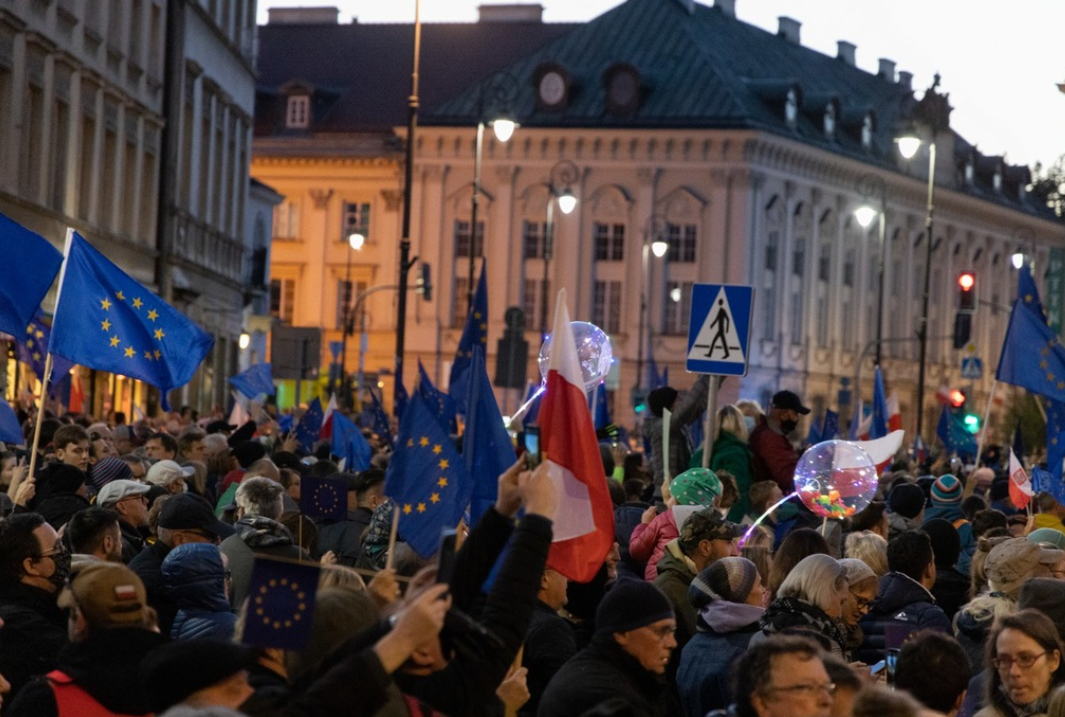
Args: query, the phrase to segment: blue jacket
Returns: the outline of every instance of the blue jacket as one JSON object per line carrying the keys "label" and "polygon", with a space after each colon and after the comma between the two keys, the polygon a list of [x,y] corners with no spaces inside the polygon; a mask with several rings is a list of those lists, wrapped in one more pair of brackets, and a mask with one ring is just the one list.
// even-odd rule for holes
{"label": "blue jacket", "polygon": [[199,638],[210,638],[229,641],[233,638],[237,619],[225,595],[223,562],[217,546],[204,543],[191,543],[182,545],[172,550],[163,561],[162,570],[167,594],[177,605],[178,611],[171,630],[171,639],[180,640]]}
{"label": "blue jacket", "polygon": [[765,611],[758,607],[715,600],[702,611],[699,620],[699,630],[683,648],[676,680],[676,685],[686,717],[702,717],[712,710],[727,707],[732,701],[730,678],[733,663],[746,651],[752,638],[759,630],[759,619]]}
{"label": "blue jacket", "polygon": [[859,652],[859,659],[871,665],[885,657],[885,632],[888,625],[897,625],[912,632],[924,629],[931,629],[952,634],[950,621],[942,609],[936,605],[933,595],[916,581],[902,573],[891,572],[880,578],[878,595],[870,611],[860,622],[864,636],[864,640]]}
{"label": "blue jacket", "polygon": [[644,579],[645,573],[646,561],[638,561],[630,555],[629,545],[632,533],[636,526],[640,524],[642,516],[650,504],[639,502],[627,502],[615,508],[614,512],[615,524],[615,538],[619,545],[620,561],[618,565],[618,572],[639,579]]}

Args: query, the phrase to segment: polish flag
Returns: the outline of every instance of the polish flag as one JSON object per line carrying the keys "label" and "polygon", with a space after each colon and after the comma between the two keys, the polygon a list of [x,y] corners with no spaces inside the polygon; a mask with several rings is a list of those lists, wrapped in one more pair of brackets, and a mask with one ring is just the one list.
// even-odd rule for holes
{"label": "polish flag", "polygon": [[1022,466],[1011,448],[1010,454],[1009,469],[1009,494],[1011,501],[1015,507],[1020,508],[1026,507],[1034,494],[1031,483]]}
{"label": "polish flag", "polygon": [[560,493],[559,508],[553,524],[554,535],[547,566],[577,582],[588,582],[597,574],[614,541],[614,524],[613,511],[587,397],[563,289],[558,294],[552,335],[553,339],[545,391],[538,415],[541,437],[541,447],[549,474]]}
{"label": "polish flag", "polygon": [[320,430],[320,438],[329,440],[332,436],[333,422],[333,412],[337,409],[337,404],[335,394],[331,395],[323,416],[322,428]]}
{"label": "polish flag", "polygon": [[890,465],[902,444],[905,434],[903,430],[896,430],[879,439],[863,441],[850,441],[855,445],[861,448],[869,454],[877,468],[878,474],[882,474]]}
{"label": "polish flag", "polygon": [[898,397],[894,392],[887,398],[888,418],[888,427],[889,433],[902,429],[902,422]]}

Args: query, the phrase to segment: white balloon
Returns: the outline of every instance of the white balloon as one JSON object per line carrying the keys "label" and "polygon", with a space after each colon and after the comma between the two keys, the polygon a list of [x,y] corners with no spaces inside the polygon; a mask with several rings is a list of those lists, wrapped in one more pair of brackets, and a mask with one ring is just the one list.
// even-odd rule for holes
{"label": "white balloon", "polygon": [[[605,332],[593,324],[574,320],[570,325],[574,338],[586,391],[590,391],[605,378],[611,367],[613,358],[611,341]],[[538,361],[542,376],[546,382],[550,358],[553,338],[550,334],[545,340],[541,348]]]}

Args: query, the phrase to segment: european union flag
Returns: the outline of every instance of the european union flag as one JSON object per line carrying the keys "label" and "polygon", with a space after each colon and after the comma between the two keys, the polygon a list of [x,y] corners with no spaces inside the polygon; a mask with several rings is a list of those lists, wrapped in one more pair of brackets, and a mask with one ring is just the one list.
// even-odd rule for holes
{"label": "european union flag", "polygon": [[498,477],[514,463],[516,454],[493,392],[480,347],[475,346],[469,371],[470,381],[467,404],[469,408],[463,442],[463,456],[466,468],[473,482],[472,494],[470,500],[470,524],[475,525],[496,500],[498,488]]}
{"label": "european union flag", "polygon": [[394,409],[397,419],[402,419],[405,409],[408,404],[410,399],[407,391],[401,377],[398,377],[395,389],[395,402]]}
{"label": "european union flag", "polygon": [[974,455],[977,447],[974,437],[966,428],[961,416],[957,415],[948,406],[944,404],[937,427],[936,432],[947,450],[963,455]]}
{"label": "european union flag", "polygon": [[470,369],[475,348],[480,347],[483,352],[487,350],[487,333],[488,299],[486,281],[486,260],[482,265],[482,269],[471,307],[463,330],[449,377],[449,393],[454,398],[457,411],[465,416],[467,409],[467,399],[470,388]]}
{"label": "european union flag", "polygon": [[271,396],[276,394],[276,388],[273,382],[271,363],[260,363],[252,366],[245,371],[228,379],[235,389],[248,398],[255,398],[261,394]]}
{"label": "european union flag", "polygon": [[[17,337],[16,344],[16,349],[18,360],[31,366],[32,370],[39,380],[43,381],[46,356],[50,339],[51,330],[44,322],[44,315],[39,309],[26,327],[25,332]],[[63,358],[54,356],[52,376],[56,378],[49,388],[49,393],[54,395],[54,391],[59,381],[64,375],[68,374],[74,363]]]}
{"label": "european union flag", "polygon": [[23,445],[26,443],[17,415],[9,403],[5,400],[0,399],[0,441],[13,445]]}
{"label": "european union flag", "polygon": [[457,527],[469,502],[473,487],[463,460],[436,415],[435,407],[431,407],[421,392],[416,392],[407,407],[401,422],[396,451],[391,460],[386,476],[385,493],[400,506],[399,535],[421,557],[430,557],[437,552],[441,529]]}
{"label": "european union flag", "polygon": [[[996,374],[996,380],[1020,386],[1035,394],[1044,396],[1057,402],[1065,402],[1065,351],[1053,331],[1046,323],[1042,315],[1038,296],[1029,275],[1027,282],[1030,286],[1026,293],[1019,295],[1013,306]],[[1027,273],[1027,266],[1021,269],[1022,277]],[[1019,283],[1019,291],[1024,289]]]}
{"label": "european union flag", "polygon": [[600,430],[604,429],[613,423],[609,410],[607,393],[605,385],[600,384],[594,392],[594,399],[595,403],[592,413],[596,430]]}
{"label": "european union flag", "polygon": [[455,430],[457,411],[455,401],[452,397],[436,388],[433,384],[420,360],[418,364],[419,372],[419,379],[416,389],[416,393],[421,395],[432,408],[446,430],[453,432]]}
{"label": "european union flag", "polygon": [[308,453],[312,452],[315,443],[319,438],[324,418],[323,409],[319,398],[316,396],[300,419],[295,432],[296,437],[302,449]]}
{"label": "european union flag", "polygon": [[317,521],[322,519],[335,521],[344,520],[347,516],[347,487],[344,480],[321,477],[306,476],[301,479],[300,490],[300,511],[307,518]]}
{"label": "european union flag", "polygon": [[875,369],[871,427],[869,435],[870,439],[882,438],[888,434],[888,410],[885,389],[881,370],[878,365]]}
{"label": "european union flag", "polygon": [[1044,403],[1047,417],[1047,455],[1046,460],[1049,473],[1059,484],[1062,480],[1062,466],[1065,459],[1065,406],[1062,402],[1045,399]]}
{"label": "european union flag", "polygon": [[1018,294],[1017,301],[1027,308],[1035,313],[1046,324],[1046,316],[1045,311],[1041,302],[1039,293],[1027,263],[1018,271]]}
{"label": "european union flag", "polygon": [[822,430],[822,421],[811,419],[806,441],[807,445],[812,446],[821,442],[823,433]]}
{"label": "european union flag", "polygon": [[390,445],[394,447],[394,440],[390,429],[388,417],[375,392],[371,388],[370,393],[372,402],[373,424],[373,430],[379,437]]}
{"label": "european union flag", "polygon": [[315,606],[320,567],[313,563],[302,563],[256,556],[252,567],[247,614],[241,641],[247,645],[300,651],[308,643]]}
{"label": "european union flag", "polygon": [[189,381],[212,346],[214,339],[175,309],[157,297],[98,252],[76,232],[70,232],[68,251],[54,316],[49,351],[82,365],[142,380],[161,389],[164,408],[168,410],[167,393]]}
{"label": "european union flag", "polygon": [[345,460],[344,470],[348,472],[364,471],[370,467],[370,461],[373,455],[373,450],[363,436],[359,427],[340,412],[334,410],[333,417],[333,429],[331,441],[331,450],[332,454]]}
{"label": "european union flag", "polygon": [[10,219],[0,213],[0,255],[17,261],[17,267],[5,271],[4,280],[0,284],[0,331],[16,337],[20,336],[32,319],[40,304],[50,288],[63,260],[62,254],[47,240]]}
{"label": "european union flag", "polygon": [[831,410],[826,410],[825,416],[821,430],[820,441],[834,440],[839,432],[839,414]]}
{"label": "european union flag", "polygon": [[1059,503],[1065,504],[1065,485],[1059,476],[1055,478],[1050,471],[1036,467],[1032,469],[1031,480],[1033,491],[1050,493]]}

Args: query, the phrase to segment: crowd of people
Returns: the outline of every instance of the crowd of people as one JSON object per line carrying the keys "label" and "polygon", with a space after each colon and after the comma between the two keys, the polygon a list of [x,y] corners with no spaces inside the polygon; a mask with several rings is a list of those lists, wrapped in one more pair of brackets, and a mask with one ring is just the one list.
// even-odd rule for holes
{"label": "crowd of people", "polygon": [[[923,464],[901,459],[880,473],[877,494],[865,509],[843,521],[824,521],[790,496],[801,446],[794,433],[809,410],[796,393],[780,390],[764,408],[749,400],[717,408],[708,470],[686,429],[707,410],[709,379],[703,377],[684,393],[667,387],[650,392],[642,446],[602,444],[603,474],[614,503],[615,544],[591,582],[578,583],[547,567],[560,496],[546,463],[531,471],[522,456],[498,480],[496,503],[474,525],[462,525],[450,577],[391,534],[394,506],[384,492],[391,450],[384,437],[362,429],[374,452],[369,469],[345,472],[325,440],[307,450],[266,414],[239,427],[184,411],[128,424],[120,414],[101,422],[82,415],[43,418],[33,475],[25,451],[0,452],[0,710],[5,717],[106,715],[227,716],[391,715],[469,717],[785,717],[961,715],[965,717],[1065,716],[1065,506],[1040,493],[1026,511],[1013,505],[1000,455],[992,448],[979,466],[963,469],[947,455]],[[318,581],[307,636],[298,649],[265,646],[244,638],[247,621],[256,619],[254,569],[263,558],[316,566]],[[302,483],[311,478],[332,478],[346,489],[346,516],[334,520],[301,514]],[[661,418],[673,412],[668,435]],[[27,416],[27,437],[38,426]]]}

